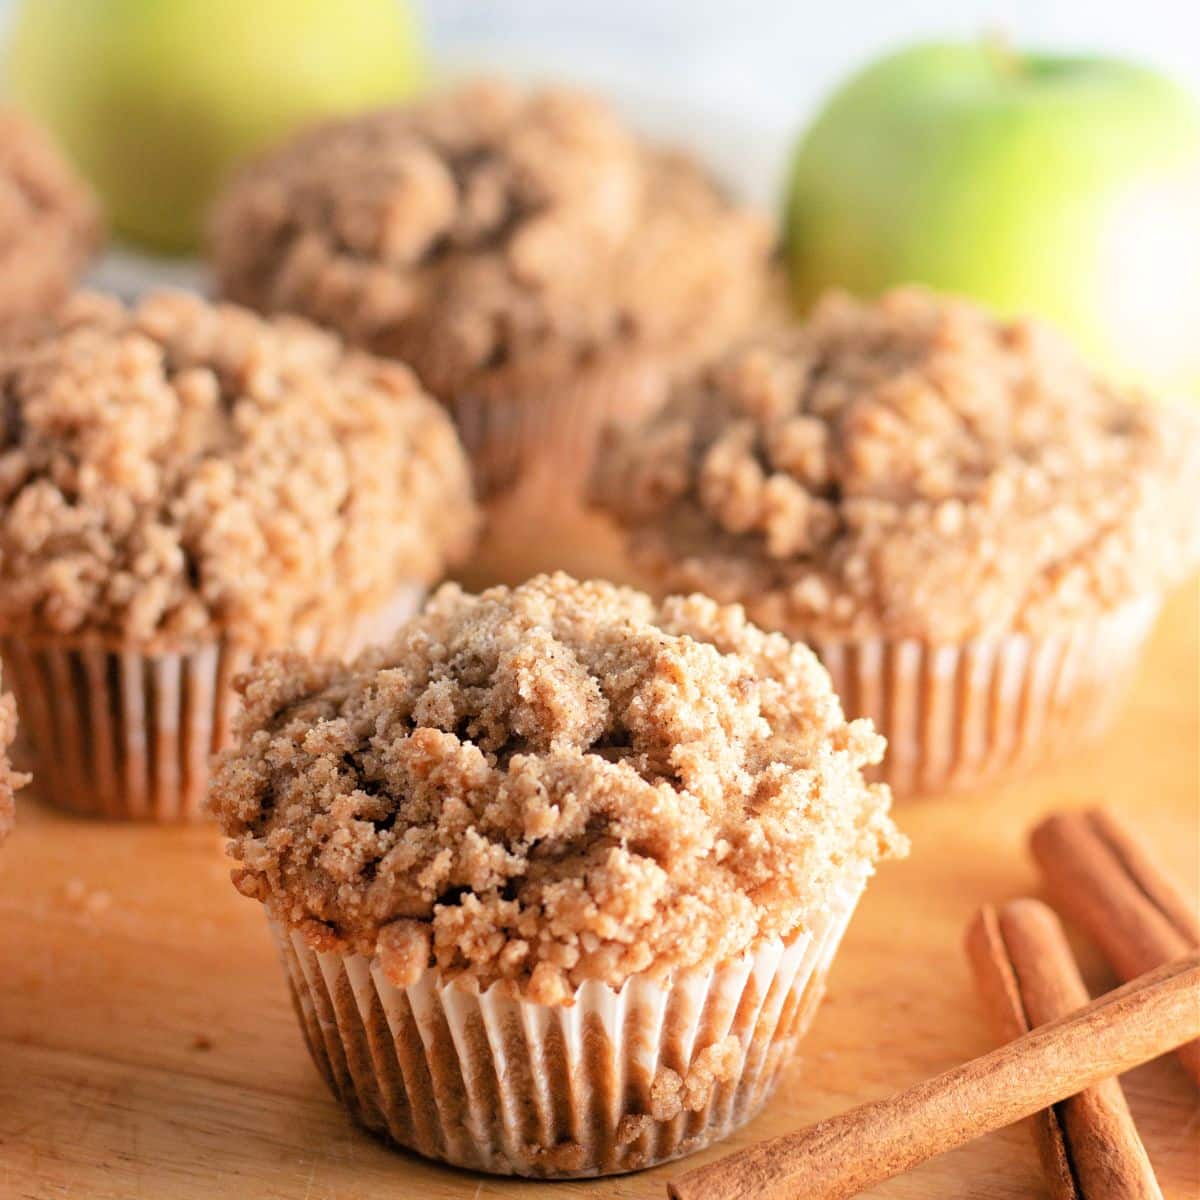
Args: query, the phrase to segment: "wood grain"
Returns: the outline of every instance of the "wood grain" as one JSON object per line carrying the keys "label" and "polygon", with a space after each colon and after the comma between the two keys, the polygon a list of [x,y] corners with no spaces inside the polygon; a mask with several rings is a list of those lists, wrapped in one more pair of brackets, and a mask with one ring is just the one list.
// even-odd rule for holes
{"label": "wood grain", "polygon": [[[595,1183],[533,1184],[457,1173],[389,1149],[354,1128],[327,1094],[303,1047],[260,910],[231,889],[215,832],[113,827],[60,816],[23,795],[17,831],[0,855],[0,1195],[15,1200],[188,1200],[211,1197],[265,1200],[546,1200],[663,1200],[665,1180],[678,1166]],[[961,930],[979,905],[1041,891],[1024,835],[1047,811],[1105,801],[1139,829],[1193,894],[1200,867],[1200,591],[1193,585],[1168,605],[1128,708],[1117,729],[1100,745],[1033,779],[978,795],[904,804],[898,814],[915,847],[909,862],[885,867],[871,885],[832,972],[828,1000],[766,1112],[737,1136],[689,1161],[689,1166],[898,1090],[991,1048],[993,1041],[961,951]],[[1161,1060],[1124,1077],[1130,1104],[1167,1200],[1188,1200],[1200,1193],[1198,1096],[1177,1061]],[[1036,1155],[1024,1131],[1016,1127],[982,1139],[867,1193],[906,1200],[967,1195],[987,1200],[1044,1196]],[[1116,982],[1097,952],[1072,930],[1073,942],[1093,994]]]}

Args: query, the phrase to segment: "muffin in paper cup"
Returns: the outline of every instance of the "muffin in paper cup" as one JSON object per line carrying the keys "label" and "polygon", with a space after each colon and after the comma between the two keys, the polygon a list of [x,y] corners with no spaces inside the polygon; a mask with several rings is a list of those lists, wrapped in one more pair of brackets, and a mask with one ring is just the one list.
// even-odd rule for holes
{"label": "muffin in paper cup", "polygon": [[64,809],[100,816],[184,822],[201,816],[209,756],[226,742],[236,701],[233,680],[264,652],[282,648],[340,657],[393,632],[420,602],[426,586],[467,552],[475,521],[467,463],[450,421],[401,366],[371,359],[296,319],[269,324],[251,313],[181,295],[154,295],[128,310],[115,301],[83,294],[0,356],[12,417],[4,432],[5,477],[0,484],[0,652],[27,721],[42,796]]}
{"label": "muffin in paper cup", "polygon": [[558,575],[473,596],[446,584],[392,642],[341,666],[285,657],[265,661],[242,685],[246,705],[212,783],[211,805],[229,836],[238,890],[264,903],[310,1054],[334,1094],[359,1123],[420,1154],[469,1169],[550,1179],[634,1171],[699,1149],[748,1121],[762,1106],[816,1011],[836,948],[876,862],[905,852],[888,814],[889,790],[861,773],[884,749],[866,722],[847,722],[812,651],[749,625],[741,614],[698,596],[655,603],[642,593]]}
{"label": "muffin in paper cup", "polygon": [[[29,714],[26,726],[38,767],[39,795],[60,807],[85,816],[175,823],[202,820],[210,757],[227,745],[237,698],[232,682],[250,667],[257,655],[251,645],[225,638],[184,650],[152,652],[106,646],[103,641],[0,637],[0,658],[6,665],[21,709]],[[346,656],[395,631],[421,604],[423,585],[397,590],[392,602],[365,618],[348,619],[341,630],[299,630],[295,648],[317,655]]]}
{"label": "muffin in paper cup", "polygon": [[889,743],[879,774],[901,795],[970,787],[1057,758],[1108,728],[1168,588],[1195,567],[1200,539],[1200,420],[1185,408],[1156,403],[1098,379],[1049,331],[1024,321],[1001,322],[964,302],[906,289],[869,304],[831,296],[805,325],[773,330],[747,343],[675,393],[663,409],[643,425],[609,437],[593,475],[592,500],[625,528],[630,556],[653,591],[703,590],[724,602],[741,602],[752,620],[812,645],[826,666],[848,714],[870,718]]}
{"label": "muffin in paper cup", "polygon": [[531,469],[549,466],[536,482],[554,503],[578,510],[601,424],[632,419],[664,398],[669,380],[723,349],[754,320],[765,290],[772,235],[769,220],[728,198],[687,156],[643,143],[599,99],[561,89],[525,90],[497,80],[466,84],[407,106],[354,116],[309,129],[250,164],[231,183],[215,208],[210,251],[218,286],[225,295],[265,311],[294,311],[334,328],[354,344],[403,360],[453,413],[472,458],[477,492],[485,502],[532,484]]}

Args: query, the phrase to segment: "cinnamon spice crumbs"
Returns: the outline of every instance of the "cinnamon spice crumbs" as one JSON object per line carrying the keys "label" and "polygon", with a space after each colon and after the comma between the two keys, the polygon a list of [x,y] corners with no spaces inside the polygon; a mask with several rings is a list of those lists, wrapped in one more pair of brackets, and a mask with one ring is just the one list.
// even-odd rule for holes
{"label": "cinnamon spice crumbs", "polygon": [[399,586],[430,582],[466,552],[475,521],[467,465],[451,423],[404,367],[347,351],[337,339],[293,318],[269,322],[231,305],[215,306],[181,293],[153,295],[129,310],[113,299],[83,293],[0,354],[0,385],[7,400],[0,430],[0,628],[13,634],[95,634],[145,648],[223,634],[268,647],[285,643],[300,627],[355,616],[386,604]]}
{"label": "cinnamon spice crumbs", "polygon": [[[823,669],[808,649],[749,625],[741,611],[695,596],[655,603],[639,592],[557,575],[472,597],[447,584],[391,643],[345,665],[285,655],[271,658],[240,684],[244,699],[235,748],[223,756],[211,790],[212,806],[230,838],[237,886],[317,947],[378,956],[390,980],[411,983],[425,966],[483,988],[499,981],[540,1004],[568,1004],[576,987],[592,978],[618,987],[631,973],[684,968],[736,956],[762,938],[788,935],[819,914],[846,869],[902,853],[905,844],[888,817],[888,789],[864,782],[861,769],[881,756],[884,744],[866,721],[846,722]],[[674,1090],[681,1104],[705,1083],[697,1079]]]}
{"label": "cinnamon spice crumbs", "polygon": [[768,220],[730,201],[687,157],[641,143],[598,99],[562,88],[527,91],[498,80],[483,80],[431,96],[418,104],[355,116],[312,128],[244,169],[217,206],[212,237],[214,266],[224,294],[261,310],[298,312],[337,329],[353,343],[410,362],[426,386],[443,401],[477,388],[490,395],[497,380],[560,380],[602,354],[658,348],[685,362],[715,354],[748,323],[760,301],[772,234]]}
{"label": "cinnamon spice crumbs", "polygon": [[1200,421],[1195,413],[1154,403],[1095,377],[1057,336],[1031,321],[997,321],[968,303],[909,289],[869,304],[830,296],[808,323],[762,335],[688,386],[646,427],[615,435],[598,463],[595,498],[629,530],[635,557],[661,590],[702,590],[720,600],[743,602],[753,621],[800,637],[915,637],[939,643],[1008,630],[1039,632],[1161,590],[1192,567],[1200,553]]}

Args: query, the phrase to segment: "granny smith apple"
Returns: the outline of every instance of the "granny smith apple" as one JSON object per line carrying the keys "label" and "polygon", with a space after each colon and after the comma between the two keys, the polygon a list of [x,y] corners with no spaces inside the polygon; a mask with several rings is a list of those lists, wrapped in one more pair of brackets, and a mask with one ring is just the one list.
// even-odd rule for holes
{"label": "granny smith apple", "polygon": [[869,296],[906,281],[973,296],[1003,313],[1032,312],[1060,325],[1098,363],[1156,388],[1200,390],[1200,111],[1193,96],[1151,69],[1112,59],[1019,53],[995,42],[911,47],[870,65],[835,93],[799,142],[791,175],[786,218],[789,264],[796,297],[806,307],[822,289],[835,284]]}
{"label": "granny smith apple", "polygon": [[194,245],[211,195],[233,163],[311,118],[385,102],[411,93],[421,78],[419,39],[411,12],[397,0],[25,0],[16,14],[8,62],[10,84],[17,99],[53,128],[106,204],[114,228],[160,250],[183,250]]}

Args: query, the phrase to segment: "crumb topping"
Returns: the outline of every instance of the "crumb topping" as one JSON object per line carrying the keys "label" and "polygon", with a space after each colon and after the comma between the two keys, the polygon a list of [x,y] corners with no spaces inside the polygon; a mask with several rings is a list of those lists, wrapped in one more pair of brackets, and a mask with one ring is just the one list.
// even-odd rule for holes
{"label": "crumb topping", "polygon": [[411,106],[374,112],[310,129],[242,171],[217,207],[211,239],[216,272],[224,294],[265,311],[296,311],[336,328],[355,343],[409,362],[434,394],[444,399],[517,370],[518,379],[570,370],[600,354],[647,349],[667,350],[683,359],[717,352],[750,318],[758,299],[771,236],[764,218],[732,205],[687,158],[643,145],[596,99],[563,90],[526,91],[494,80],[461,87]]}
{"label": "crumb topping", "polygon": [[29,777],[13,770],[9,758],[8,751],[16,737],[18,720],[15,699],[11,694],[3,693],[0,697],[0,842],[3,842],[12,829],[15,814],[14,793],[27,782]]}
{"label": "crumb topping", "polygon": [[48,310],[70,290],[73,282],[100,243],[102,230],[98,207],[83,181],[77,177],[41,128],[14,110],[0,110],[0,322],[22,318]]}
{"label": "crumb topping", "polygon": [[565,1004],[586,979],[619,985],[632,973],[684,968],[737,955],[762,938],[789,935],[821,910],[844,873],[903,852],[905,843],[888,817],[889,791],[864,781],[860,768],[881,759],[885,743],[866,721],[846,722],[826,672],[808,649],[748,624],[741,609],[694,596],[655,603],[641,593],[558,574],[472,596],[446,584],[392,642],[346,665],[275,655],[240,683],[244,699],[234,747],[222,757],[211,790],[211,805],[230,837],[237,887],[318,946],[379,956],[383,971],[399,986],[414,982],[429,965],[484,987],[501,980],[538,1003]]}
{"label": "crumb topping", "polygon": [[83,292],[37,330],[0,353],[3,423],[0,427],[0,626],[9,632],[100,635],[145,648],[225,635],[266,648],[283,644],[302,627],[335,622],[385,604],[399,585],[431,581],[464,552],[475,522],[466,463],[450,421],[401,365],[346,352],[338,340],[292,318],[269,323],[248,312],[180,294],[160,293],[128,310],[114,300]]}
{"label": "crumb topping", "polygon": [[649,1113],[627,1113],[620,1118],[616,1133],[617,1142],[627,1145],[650,1132],[656,1123],[672,1121],[683,1112],[700,1112],[705,1108],[717,1087],[731,1082],[737,1077],[743,1056],[741,1044],[736,1036],[730,1035],[701,1049],[692,1059],[686,1074],[682,1076],[670,1067],[660,1066],[654,1075],[649,1091]]}
{"label": "crumb topping", "polygon": [[908,289],[867,305],[836,295],[821,303],[810,322],[748,343],[684,389],[646,427],[609,437],[593,481],[594,497],[630,531],[633,554],[665,590],[701,589],[719,599],[744,602],[752,620],[799,636],[893,636],[945,641],[1010,630],[1036,631],[1158,591],[1194,565],[1200,545],[1200,422],[1194,413],[1153,403],[1096,379],[1053,333],[1028,321],[1001,322],[967,303]]}

